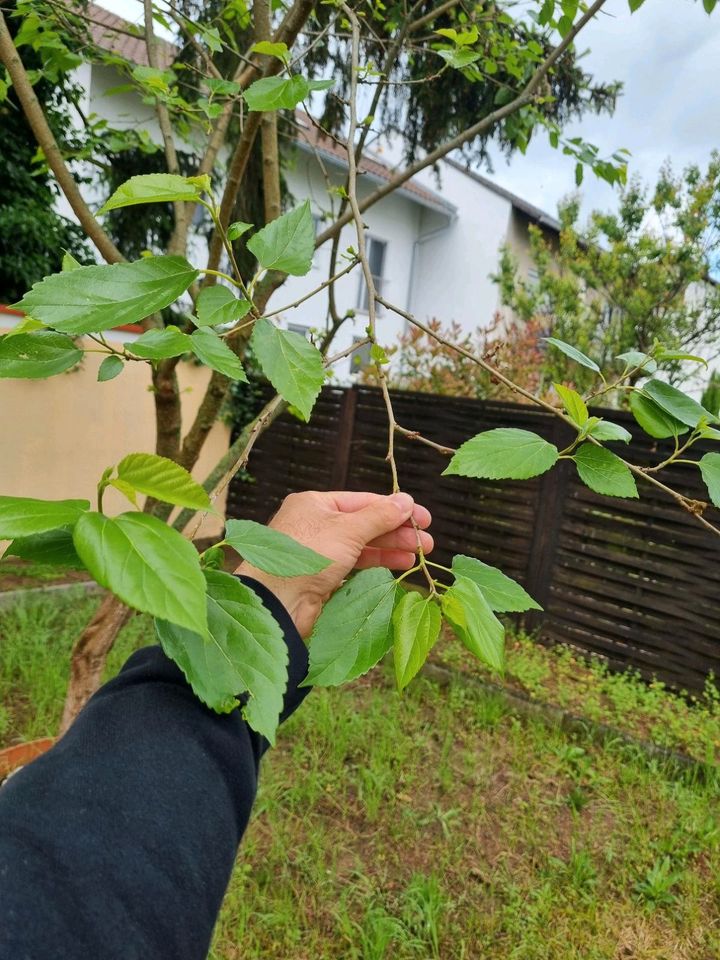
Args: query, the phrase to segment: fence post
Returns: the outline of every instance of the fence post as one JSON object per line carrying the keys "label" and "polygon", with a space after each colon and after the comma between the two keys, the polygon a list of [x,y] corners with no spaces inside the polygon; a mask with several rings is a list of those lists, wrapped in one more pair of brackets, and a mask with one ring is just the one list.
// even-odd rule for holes
{"label": "fence post", "polygon": [[[562,461],[542,477],[539,487],[536,514],[526,576],[526,590],[545,609],[551,593],[558,542],[572,467],[570,461]],[[567,445],[571,435],[565,423],[554,418],[550,440],[560,449]],[[523,621],[526,629],[533,630],[541,626],[544,620],[544,611],[533,610],[524,615]]]}
{"label": "fence post", "polygon": [[346,487],[349,471],[351,447],[354,431],[357,400],[357,385],[345,389],[339,414],[339,420],[336,455],[331,476],[331,490],[342,490]]}

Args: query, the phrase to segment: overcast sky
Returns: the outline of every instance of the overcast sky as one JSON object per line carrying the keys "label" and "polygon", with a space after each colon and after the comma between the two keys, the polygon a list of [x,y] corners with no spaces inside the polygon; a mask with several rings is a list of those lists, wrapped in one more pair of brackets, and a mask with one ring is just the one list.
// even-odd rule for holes
{"label": "overcast sky", "polygon": [[[631,16],[627,0],[609,0],[603,13],[583,31],[578,42],[580,49],[590,49],[584,64],[597,79],[622,81],[625,89],[613,118],[588,116],[567,133],[571,136],[579,134],[598,146],[605,156],[622,146],[631,150],[630,170],[652,181],[666,157],[679,169],[691,162],[705,164],[714,148],[720,148],[720,98],[718,92],[720,73],[720,8],[711,16],[706,15],[699,0],[647,0],[639,11]],[[497,158],[492,176],[501,184],[550,213],[556,213],[558,200],[574,189],[574,161],[549,147],[544,137],[532,144],[525,156],[514,156],[509,166],[504,158]],[[582,188],[585,209],[612,207],[616,201],[613,190],[590,174]],[[136,22],[141,16],[141,5],[135,0],[100,0],[103,6]]]}

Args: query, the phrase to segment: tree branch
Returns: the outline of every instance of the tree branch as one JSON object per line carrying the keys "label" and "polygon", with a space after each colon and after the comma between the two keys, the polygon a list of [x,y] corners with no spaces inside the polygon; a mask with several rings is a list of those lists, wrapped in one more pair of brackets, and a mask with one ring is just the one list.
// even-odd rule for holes
{"label": "tree branch", "polygon": [[[596,0],[592,5],[537,69],[520,94],[506,105],[497,109],[487,116],[401,171],[384,184],[359,202],[359,211],[363,212],[388,195],[392,193],[418,172],[434,164],[449,153],[490,130],[494,125],[532,102],[538,88],[549,71],[572,44],[575,38],[587,24],[602,8],[608,0]],[[334,238],[353,218],[351,211],[346,211],[338,220],[319,235],[316,241],[316,247],[320,247],[329,240]]]}
{"label": "tree branch", "polygon": [[122,262],[124,258],[109,236],[99,223],[84,200],[63,156],[29,80],[25,68],[15,47],[4,17],[0,10],[0,59],[7,70],[27,121],[58,183],[82,227],[107,263]]}

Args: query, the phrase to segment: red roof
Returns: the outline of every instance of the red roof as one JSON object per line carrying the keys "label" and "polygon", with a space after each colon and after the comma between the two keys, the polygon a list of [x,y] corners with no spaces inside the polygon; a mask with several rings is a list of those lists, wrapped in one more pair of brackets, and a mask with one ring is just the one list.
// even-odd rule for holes
{"label": "red roof", "polygon": [[[105,51],[117,54],[137,65],[149,66],[147,50],[142,27],[137,26],[94,3],[87,5],[87,12],[83,14],[87,19],[91,35],[95,43]],[[160,67],[164,69],[172,63],[177,51],[175,46],[162,38],[158,38],[157,48]],[[129,35],[137,30],[138,36]]]}

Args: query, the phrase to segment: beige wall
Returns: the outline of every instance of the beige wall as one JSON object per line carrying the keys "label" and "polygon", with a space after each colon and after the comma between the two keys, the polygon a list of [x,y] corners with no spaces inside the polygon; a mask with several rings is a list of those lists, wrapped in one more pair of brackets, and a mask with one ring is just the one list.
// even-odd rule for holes
{"label": "beige wall", "polygon": [[[79,368],[46,380],[0,380],[0,494],[51,499],[87,498],[95,505],[97,481],[105,468],[116,463],[129,452],[153,452],[155,428],[153,397],[150,391],[150,367],[143,363],[129,363],[117,379],[104,383],[97,383],[97,371],[103,356],[87,353]],[[182,395],[184,427],[188,426],[201,400],[210,372],[208,368],[182,362],[178,369]],[[218,422],[211,431],[194,474],[202,481],[229,446],[229,428]],[[108,489],[104,498],[104,509],[109,513],[119,513],[132,507],[116,490]],[[222,519],[209,516],[199,532],[198,537],[215,535],[222,530]],[[216,508],[224,513],[225,496]]]}

